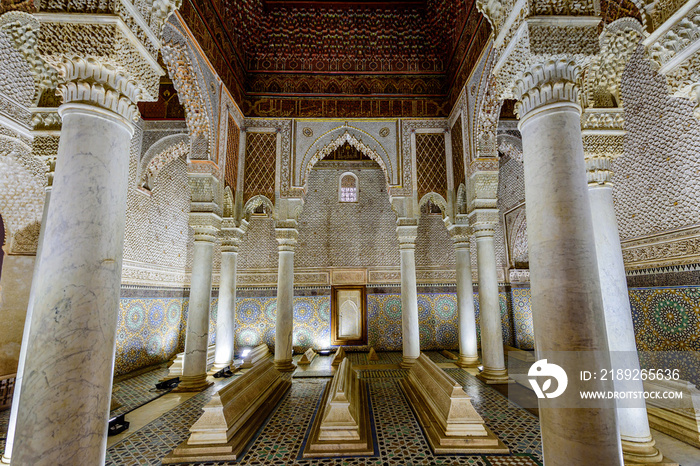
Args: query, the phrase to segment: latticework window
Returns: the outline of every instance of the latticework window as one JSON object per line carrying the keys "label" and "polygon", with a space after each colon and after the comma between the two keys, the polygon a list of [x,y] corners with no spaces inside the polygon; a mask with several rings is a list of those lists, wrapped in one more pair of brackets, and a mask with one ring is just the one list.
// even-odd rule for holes
{"label": "latticework window", "polygon": [[237,189],[238,161],[239,155],[239,129],[233,117],[229,115],[226,154],[225,179],[226,184],[230,187],[233,193],[235,193]]}
{"label": "latticework window", "polygon": [[453,179],[454,192],[456,193],[461,183],[465,183],[464,153],[463,150],[462,125],[461,115],[456,121],[451,131],[452,155]]}
{"label": "latticework window", "polygon": [[259,133],[249,132],[246,137],[246,147],[244,173],[244,203],[254,196],[259,194],[266,196],[269,200],[274,200],[276,157],[276,133]]}
{"label": "latticework window", "polygon": [[340,177],[339,190],[339,202],[358,202],[358,182],[357,178],[354,174],[350,173],[345,173]]}
{"label": "latticework window", "polygon": [[416,137],[417,180],[418,184],[418,197],[419,201],[426,193],[434,192],[446,197],[446,185],[445,137],[443,133],[419,134]]}

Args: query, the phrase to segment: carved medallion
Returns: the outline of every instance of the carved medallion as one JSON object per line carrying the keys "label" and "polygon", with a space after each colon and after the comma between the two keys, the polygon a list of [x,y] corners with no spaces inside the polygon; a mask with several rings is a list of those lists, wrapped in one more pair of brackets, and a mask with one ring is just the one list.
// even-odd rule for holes
{"label": "carved medallion", "polygon": [[390,133],[390,129],[387,127],[383,127],[379,132],[380,136],[383,137],[387,137]]}
{"label": "carved medallion", "polygon": [[302,134],[307,137],[312,137],[313,135],[313,131],[311,128],[307,127],[306,127],[302,129]]}

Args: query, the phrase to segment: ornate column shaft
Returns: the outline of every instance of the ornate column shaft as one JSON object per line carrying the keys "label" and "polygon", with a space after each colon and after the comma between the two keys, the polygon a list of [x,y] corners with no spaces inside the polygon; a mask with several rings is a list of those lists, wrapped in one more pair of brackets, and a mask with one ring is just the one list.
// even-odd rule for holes
{"label": "ornate column shaft", "polygon": [[419,328],[415,258],[415,251],[417,232],[417,221],[413,219],[398,219],[397,233],[399,241],[400,253],[401,281],[402,334],[403,356],[402,367],[407,368],[413,364],[420,355],[420,337]]}
{"label": "ornate column shaft", "polygon": [[216,340],[214,369],[222,369],[233,364],[235,329],[237,255],[245,230],[237,227],[232,218],[225,218],[222,223],[222,238],[221,265],[218,308],[216,330]]}
{"label": "ornate column shaft", "polygon": [[[612,165],[614,159],[623,153],[622,109],[587,109],[584,116],[583,141],[591,211],[606,328],[613,370],[640,370],[622,252],[613,200]],[[630,400],[622,407],[618,406],[617,411],[623,454],[626,464],[639,463],[657,463],[663,461],[663,456],[655,446],[649,426],[645,400]],[[613,381],[617,392],[643,392],[644,388],[641,380],[617,380]],[[620,123],[619,128],[600,129],[595,121],[616,121]]]}
{"label": "ornate column shaft", "polygon": [[221,219],[216,213],[206,212],[191,212],[190,217],[190,224],[194,231],[193,261],[191,275],[190,295],[185,340],[185,353],[183,365],[183,373],[177,391],[199,391],[212,384],[206,380],[210,309],[212,282],[213,254],[214,247],[219,231]]}
{"label": "ornate column shaft", "polygon": [[131,121],[137,113],[135,103],[139,89],[124,75],[96,61],[76,58],[72,61],[64,60],[60,69],[64,82],[59,87],[65,103],[58,109],[63,121],[51,202],[49,206],[34,290],[35,297],[27,343],[26,359],[12,461],[18,464],[52,464],[58,458],[70,464],[90,464],[104,461],[112,378],[124,232],[130,139],[134,130]]}
{"label": "ornate column shaft", "polygon": [[456,364],[461,367],[475,367],[479,365],[476,323],[474,304],[469,235],[468,227],[464,225],[454,225],[450,231],[455,249],[456,269],[456,288],[458,311],[458,318],[459,358]]}
{"label": "ornate column shaft", "polygon": [[[577,88],[578,66],[566,60],[548,60],[532,66],[518,79],[515,93],[518,100],[516,110],[520,117],[519,128],[523,138],[524,169],[533,317],[536,348],[540,359],[550,352],[565,351],[591,352],[587,362],[598,368],[610,363],[588,190],[586,183]],[[539,399],[544,458],[548,465],[622,465],[622,455],[613,400],[601,400],[595,408],[565,409],[577,405],[579,389],[608,391],[613,389],[612,382],[603,380],[587,381],[584,389],[576,376],[580,365],[564,363],[563,368],[569,375],[568,388],[560,397]]]}
{"label": "ornate column shaft", "polygon": [[279,222],[275,230],[278,243],[279,258],[275,343],[275,350],[274,361],[276,369],[282,371],[292,371],[296,368],[292,361],[293,346],[293,308],[294,286],[294,253],[298,236],[297,228],[294,220],[285,222]]}
{"label": "ornate column shaft", "polygon": [[494,241],[494,232],[495,226],[498,221],[498,211],[494,209],[476,209],[470,215],[470,222],[474,230],[477,247],[478,289],[480,319],[482,363],[483,369],[477,377],[489,384],[508,383],[508,375],[505,366],[500,306],[499,297],[497,268]]}

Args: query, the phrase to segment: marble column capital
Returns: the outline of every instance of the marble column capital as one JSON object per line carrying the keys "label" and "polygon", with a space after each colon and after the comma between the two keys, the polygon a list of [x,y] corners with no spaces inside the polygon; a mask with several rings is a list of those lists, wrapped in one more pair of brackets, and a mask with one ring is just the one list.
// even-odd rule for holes
{"label": "marble column capital", "polygon": [[194,241],[210,242],[212,243],[216,242],[220,234],[221,226],[221,217],[215,213],[211,212],[191,212],[189,216],[189,224],[194,231]]}
{"label": "marble column capital", "polygon": [[280,252],[285,251],[289,251],[294,252],[297,243],[298,235],[298,230],[295,228],[275,228],[275,233],[276,239],[278,243],[278,249]]}
{"label": "marble column capital", "polygon": [[622,108],[586,108],[581,116],[582,138],[587,176],[588,186],[611,186],[613,174],[612,165],[614,160],[623,154],[623,145],[625,132],[623,128],[624,117]]}
{"label": "marble column capital", "polygon": [[105,7],[104,14],[97,15],[80,11],[82,5],[65,3],[57,6],[52,12],[41,11],[32,15],[40,24],[36,40],[37,56],[56,72],[57,91],[63,98],[63,103],[76,102],[92,105],[114,112],[131,121],[137,120],[139,116],[137,101],[157,101],[160,78],[164,72],[157,59],[160,47],[160,35],[165,18],[175,9],[161,8],[169,0],[162,0],[146,11],[137,10],[130,2],[116,2]]}
{"label": "marble column capital", "polygon": [[242,243],[246,231],[247,223],[237,226],[235,220],[232,218],[222,218],[220,234],[222,253],[237,253]]}
{"label": "marble column capital", "polygon": [[449,231],[451,237],[455,248],[457,249],[470,247],[470,242],[471,230],[468,225],[453,225]]}
{"label": "marble column capital", "polygon": [[114,66],[92,57],[85,58],[77,56],[69,58],[64,57],[56,66],[60,80],[57,90],[62,95],[64,104],[73,102],[88,103],[118,114],[130,121],[136,121],[140,115],[136,104],[141,98],[143,91],[133,79],[119,70]]}
{"label": "marble column capital", "polygon": [[397,226],[397,233],[399,244],[400,249],[414,249],[416,241],[417,235],[417,225],[404,225],[406,224]]}
{"label": "marble column capital", "polygon": [[495,233],[495,228],[499,221],[499,213],[498,209],[474,209],[469,215],[470,226],[476,238],[493,237]]}
{"label": "marble column capital", "polygon": [[516,82],[514,93],[516,100],[515,110],[520,119],[520,128],[523,122],[537,112],[551,107],[555,104],[568,104],[577,108],[580,114],[578,78],[580,74],[580,66],[572,59],[561,58],[547,60],[531,65]]}

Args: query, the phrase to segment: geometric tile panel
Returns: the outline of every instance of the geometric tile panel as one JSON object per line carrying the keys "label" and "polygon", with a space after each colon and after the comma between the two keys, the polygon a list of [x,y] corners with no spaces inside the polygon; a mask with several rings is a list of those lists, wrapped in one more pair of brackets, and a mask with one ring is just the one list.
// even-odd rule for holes
{"label": "geometric tile panel", "polygon": [[[458,318],[456,293],[418,293],[418,302],[420,343],[421,350],[444,349],[458,349]],[[401,313],[401,294],[371,294],[367,294],[368,309],[368,344],[382,351],[398,351],[402,349]],[[513,334],[508,303],[508,296],[504,293],[500,293],[499,298],[501,309],[503,340],[505,344],[513,345]],[[480,340],[478,293],[474,293],[474,301],[476,316],[477,334]]]}
{"label": "geometric tile panel", "polygon": [[[629,294],[638,351],[663,352],[700,352],[700,287],[679,287],[675,288],[655,287],[653,288],[629,288]],[[657,354],[657,360],[649,361],[650,367],[677,368],[681,371],[680,378],[700,385],[700,362],[697,357],[681,357],[682,353]]]}
{"label": "geometric tile panel", "polygon": [[444,133],[416,134],[416,163],[418,190],[418,201],[428,192],[435,192],[446,198],[447,185],[446,181],[445,138]]}
{"label": "geometric tile panel", "polygon": [[117,319],[115,375],[121,375],[140,368],[160,363],[169,359],[174,355],[183,350],[184,344],[184,324],[183,311],[185,314],[188,304],[188,298],[176,297],[178,298],[121,298],[119,302],[119,310]]}
{"label": "geometric tile panel", "polygon": [[[700,352],[700,287],[692,286],[671,287],[628,288],[637,349],[641,352],[668,352],[652,355],[657,359],[645,361],[642,357],[642,367],[646,363],[649,368],[679,368],[680,378],[700,385],[700,362],[697,357],[685,357],[683,352]],[[531,297],[530,288],[512,288],[512,305],[516,347],[523,349],[534,349],[534,332],[532,320]]]}
{"label": "geometric tile panel", "polygon": [[511,293],[512,309],[514,333],[515,347],[524,350],[534,350],[534,333],[533,320],[531,308],[531,295],[530,288],[512,288]]}

